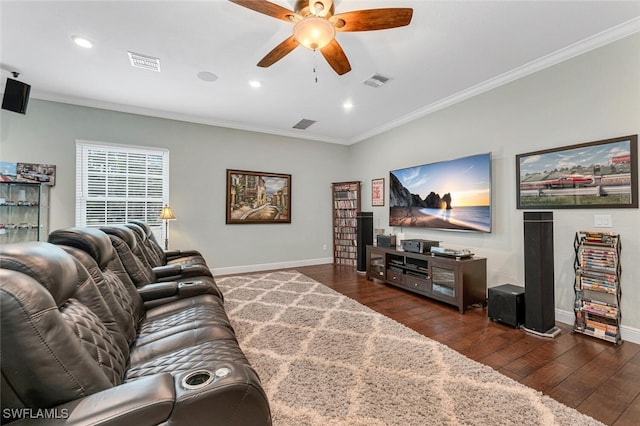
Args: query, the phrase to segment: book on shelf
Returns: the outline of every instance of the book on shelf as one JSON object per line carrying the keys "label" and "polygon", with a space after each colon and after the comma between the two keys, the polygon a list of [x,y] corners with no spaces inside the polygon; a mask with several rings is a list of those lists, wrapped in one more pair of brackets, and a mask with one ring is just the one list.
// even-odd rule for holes
{"label": "book on shelf", "polygon": [[617,310],[606,311],[601,309],[596,308],[592,306],[585,304],[583,304],[585,305],[581,308],[583,312],[586,312],[591,314],[600,316],[606,318],[616,318],[617,316]]}
{"label": "book on shelf", "polygon": [[576,271],[581,276],[591,278],[589,279],[599,280],[612,283],[617,281],[617,276],[616,272],[610,273],[605,271],[587,270],[580,268]]}
{"label": "book on shelf", "polygon": [[357,201],[355,200],[335,200],[334,203],[334,207],[337,209],[357,209]]}
{"label": "book on shelf", "polygon": [[335,223],[338,227],[347,228],[355,228],[356,226],[356,219],[354,218],[336,218]]}
{"label": "book on shelf", "polygon": [[597,243],[612,244],[619,234],[613,232],[597,231],[580,231],[580,234],[583,234],[583,240],[588,243]]}
{"label": "book on shelf", "polygon": [[584,318],[582,312],[577,309],[576,311],[575,309],[575,328],[578,329],[583,329],[584,327]]}
{"label": "book on shelf", "polygon": [[581,287],[586,290],[590,290],[611,294],[615,294],[616,292],[616,288],[614,287],[608,287],[597,284],[585,284]]}
{"label": "book on shelf", "polygon": [[618,328],[616,325],[608,324],[597,321],[587,318],[585,321],[585,329],[598,333],[599,332],[602,334],[607,335],[612,337],[616,337],[618,333]]}
{"label": "book on shelf", "polygon": [[339,218],[355,218],[356,216],[356,210],[354,209],[343,210],[345,209],[341,210],[336,210],[335,212],[335,216]]}
{"label": "book on shelf", "polygon": [[617,257],[617,253],[614,248],[610,247],[597,247],[583,246],[579,252],[586,255],[596,256],[613,257]]}

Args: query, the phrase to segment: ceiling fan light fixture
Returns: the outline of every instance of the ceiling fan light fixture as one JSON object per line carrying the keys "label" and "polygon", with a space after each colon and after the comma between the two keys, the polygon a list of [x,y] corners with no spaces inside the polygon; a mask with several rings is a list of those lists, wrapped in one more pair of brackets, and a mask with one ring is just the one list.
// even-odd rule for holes
{"label": "ceiling fan light fixture", "polygon": [[331,42],[334,38],[336,32],[334,27],[327,19],[310,15],[295,24],[294,29],[294,37],[297,42],[308,49],[314,50],[321,49]]}

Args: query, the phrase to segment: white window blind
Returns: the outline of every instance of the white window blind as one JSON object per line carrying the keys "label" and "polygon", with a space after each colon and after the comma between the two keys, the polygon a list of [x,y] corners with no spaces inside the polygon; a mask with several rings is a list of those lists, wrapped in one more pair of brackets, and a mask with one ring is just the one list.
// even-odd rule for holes
{"label": "white window blind", "polygon": [[160,242],[165,238],[162,222],[159,218],[163,205],[168,204],[169,172],[169,151],[165,149],[115,145],[82,141],[76,141],[76,227],[97,227],[114,224],[124,224],[131,220],[140,220],[149,223]]}

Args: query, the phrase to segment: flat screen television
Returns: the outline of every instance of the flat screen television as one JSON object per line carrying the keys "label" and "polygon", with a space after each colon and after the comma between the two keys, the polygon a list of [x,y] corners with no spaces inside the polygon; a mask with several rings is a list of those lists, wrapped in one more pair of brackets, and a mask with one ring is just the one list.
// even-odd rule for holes
{"label": "flat screen television", "polygon": [[396,170],[390,172],[389,194],[389,226],[416,227],[434,229],[491,233],[491,153],[485,153],[451,160],[427,164]]}
{"label": "flat screen television", "polygon": [[22,114],[26,114],[29,98],[31,86],[14,79],[7,78],[2,103],[2,109],[11,111]]}

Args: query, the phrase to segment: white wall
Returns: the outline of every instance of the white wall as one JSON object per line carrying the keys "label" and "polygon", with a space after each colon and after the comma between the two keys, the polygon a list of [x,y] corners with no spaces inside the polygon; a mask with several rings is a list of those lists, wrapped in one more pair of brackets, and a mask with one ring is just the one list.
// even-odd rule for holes
{"label": "white wall", "polygon": [[[491,151],[493,156],[493,232],[488,235],[403,229],[408,237],[436,239],[451,247],[468,247],[488,259],[488,280],[490,287],[508,282],[523,285],[522,211],[515,208],[515,154],[640,133],[640,35],[635,35],[430,115],[350,147],[300,140],[34,100],[26,116],[1,111],[0,156],[1,160],[57,164],[57,183],[51,194],[51,229],[74,226],[75,139],[170,148],[171,156],[171,203],[178,220],[171,223],[171,247],[200,248],[218,273],[330,261],[332,255],[330,182],[357,179],[363,182],[363,209],[375,212],[374,226],[388,228],[388,199],[385,207],[370,207],[370,179],[388,176],[389,170]],[[574,231],[593,227],[593,214],[611,213],[615,231],[622,233],[623,338],[640,342],[640,273],[640,263],[635,259],[640,251],[640,213],[639,209],[554,210],[555,246],[556,308],[565,321],[572,321],[573,241]],[[292,174],[292,225],[225,225],[225,169],[244,169]]]}
{"label": "white wall", "polygon": [[[488,286],[510,283],[524,285],[523,211],[516,209],[515,154],[640,133],[640,35],[635,35],[432,114],[350,147],[358,178],[364,182],[363,200],[370,199],[370,179],[385,177],[388,184],[390,170],[491,151],[493,157],[492,174],[493,231],[489,234],[463,233],[402,228],[407,238],[423,238],[443,241],[443,245],[460,248],[471,248],[479,256],[488,257]],[[611,214],[614,226],[610,230],[621,233],[622,249],[622,320],[628,335],[640,330],[640,263],[636,258],[640,250],[640,211],[636,209],[571,209],[554,211],[554,236],[556,309],[569,321],[573,322],[573,239],[576,231],[594,228],[594,214]],[[385,207],[372,207],[375,228],[384,227],[389,232],[401,232],[400,228],[389,228],[388,223],[388,192]]]}
{"label": "white wall", "polygon": [[[348,169],[348,148],[344,146],[248,132],[36,100],[31,100],[27,116],[2,111],[1,160],[57,164],[57,180],[51,192],[50,230],[75,226],[75,140],[83,140],[168,148],[170,152],[170,201],[177,220],[170,223],[170,248],[196,248],[202,251],[209,263],[218,273],[242,271],[246,269],[267,268],[313,263],[332,263],[332,243],[331,182],[342,179]],[[292,174],[292,224],[225,225],[226,168]]]}

